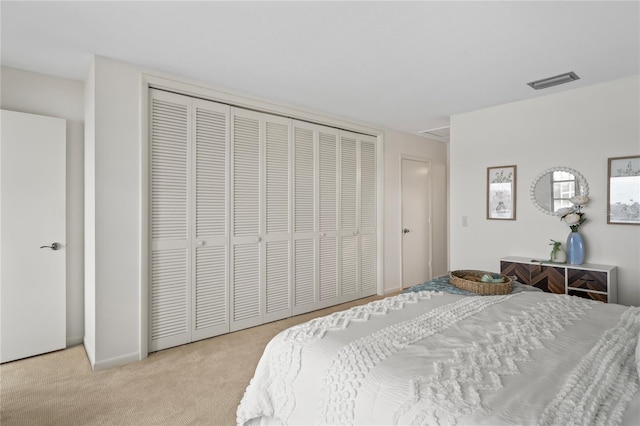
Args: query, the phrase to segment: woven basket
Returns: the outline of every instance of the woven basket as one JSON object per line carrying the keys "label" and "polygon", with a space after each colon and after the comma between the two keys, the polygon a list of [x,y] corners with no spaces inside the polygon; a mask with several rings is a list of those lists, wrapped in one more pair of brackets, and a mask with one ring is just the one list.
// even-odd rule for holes
{"label": "woven basket", "polygon": [[[471,270],[457,270],[450,272],[450,283],[458,288],[483,295],[490,295],[509,294],[512,288],[511,279],[504,275],[485,271]],[[504,279],[504,283],[487,283],[480,281],[481,277],[485,274],[489,274],[493,276],[498,275]]]}

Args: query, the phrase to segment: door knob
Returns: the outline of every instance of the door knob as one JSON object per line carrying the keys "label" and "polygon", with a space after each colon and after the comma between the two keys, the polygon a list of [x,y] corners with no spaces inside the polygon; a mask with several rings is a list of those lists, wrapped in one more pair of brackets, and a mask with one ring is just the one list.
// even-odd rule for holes
{"label": "door knob", "polygon": [[54,251],[60,249],[62,244],[55,242],[48,246],[46,245],[40,247],[41,249],[44,248],[49,248]]}
{"label": "door knob", "polygon": [[405,228],[404,227],[403,232],[405,234],[410,232],[410,230],[406,228]]}

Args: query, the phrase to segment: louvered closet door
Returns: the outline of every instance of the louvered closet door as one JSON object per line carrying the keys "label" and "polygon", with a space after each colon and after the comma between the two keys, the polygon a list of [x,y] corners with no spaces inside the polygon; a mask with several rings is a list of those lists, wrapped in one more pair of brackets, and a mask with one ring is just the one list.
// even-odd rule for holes
{"label": "louvered closet door", "polygon": [[294,261],[293,278],[293,313],[298,314],[311,311],[316,309],[317,296],[316,273],[316,215],[315,152],[317,141],[317,132],[312,124],[295,121],[293,129],[293,151],[294,155],[293,168],[293,210],[294,218],[293,222],[294,232],[293,237]]}
{"label": "louvered closet door", "polygon": [[284,318],[372,294],[376,291],[376,144],[374,138],[321,126],[151,89],[150,158],[151,251],[150,258],[150,352]]}
{"label": "louvered closet door", "polygon": [[192,198],[195,202],[195,207],[192,211],[192,253],[193,282],[192,289],[193,310],[192,327],[192,337],[193,341],[229,332],[228,279],[228,210],[227,191],[228,147],[229,133],[228,128],[230,107],[201,100],[193,99],[193,133],[194,143],[192,173],[193,173]]}
{"label": "louvered closet door", "polygon": [[260,246],[260,199],[261,119],[261,114],[232,108],[232,159],[231,210],[232,214],[231,259],[231,331],[260,324],[261,319]]}
{"label": "louvered closet door", "polygon": [[337,164],[338,130],[305,122],[293,121],[293,181],[294,245],[293,296],[294,300],[293,313],[300,314],[332,305],[338,303],[337,242],[338,171]]}
{"label": "louvered closet door", "polygon": [[356,135],[341,132],[340,139],[340,242],[339,262],[340,266],[340,296],[355,297],[358,291],[358,222],[358,189],[357,180],[358,168],[357,155],[358,147]]}
{"label": "louvered closet door", "polygon": [[318,261],[319,301],[319,308],[330,306],[338,302],[339,293],[338,284],[338,208],[339,204],[338,199],[338,151],[339,131],[331,128],[321,128],[318,135],[318,169],[319,217],[318,221],[319,227]]}
{"label": "louvered closet door", "polygon": [[365,295],[375,294],[377,290],[376,231],[377,214],[376,216],[377,197],[376,176],[376,142],[374,138],[361,135],[359,139],[360,149],[360,181],[359,230],[358,234],[359,242],[359,269],[360,275],[359,282],[360,290]]}
{"label": "louvered closet door", "polygon": [[231,330],[236,330],[291,316],[290,287],[290,253],[289,170],[290,120],[265,114],[234,108],[232,116],[232,226],[231,249]]}
{"label": "louvered closet door", "polygon": [[222,105],[156,90],[151,90],[151,206],[150,341],[149,350],[154,351],[229,332],[228,283],[227,263],[228,253],[227,183],[228,133],[229,107]]}
{"label": "louvered closet door", "polygon": [[340,281],[339,291],[343,301],[350,300],[375,294],[377,290],[376,219],[376,141],[374,137],[346,132],[340,132],[340,243],[339,247]]}
{"label": "louvered closet door", "polygon": [[191,112],[189,98],[153,90],[150,107],[151,117],[150,143],[151,205],[150,310],[150,323],[149,350],[154,351],[186,343],[191,340],[191,303],[190,282],[191,278],[189,236],[189,168],[191,129]]}
{"label": "louvered closet door", "polygon": [[264,304],[264,322],[274,321],[291,316],[291,263],[290,200],[290,140],[291,120],[265,114],[263,118],[264,122],[264,173],[263,208],[264,260],[263,280],[265,297]]}

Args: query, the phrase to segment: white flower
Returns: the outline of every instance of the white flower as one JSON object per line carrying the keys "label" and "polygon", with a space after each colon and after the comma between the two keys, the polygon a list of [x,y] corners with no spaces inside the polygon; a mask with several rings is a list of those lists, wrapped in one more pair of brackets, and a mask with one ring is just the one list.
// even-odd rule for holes
{"label": "white flower", "polygon": [[571,207],[564,207],[566,208],[561,208],[557,210],[555,214],[560,217],[562,217],[574,211],[575,210]]}
{"label": "white flower", "polygon": [[570,202],[574,204],[574,205],[581,206],[588,203],[589,199],[588,196],[575,196],[570,198]]}
{"label": "white flower", "polygon": [[580,215],[576,213],[568,213],[564,218],[565,222],[569,225],[575,225],[579,223],[581,219]]}

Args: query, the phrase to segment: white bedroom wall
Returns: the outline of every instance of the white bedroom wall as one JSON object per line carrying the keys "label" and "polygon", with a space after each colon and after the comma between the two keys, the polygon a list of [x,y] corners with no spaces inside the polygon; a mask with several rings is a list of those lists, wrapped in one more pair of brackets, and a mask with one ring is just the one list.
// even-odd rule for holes
{"label": "white bedroom wall", "polygon": [[1,67],[1,108],[9,110],[67,119],[67,144],[66,161],[67,165],[66,188],[67,195],[66,208],[67,215],[66,224],[67,233],[66,238],[67,262],[66,266],[67,282],[67,331],[67,347],[82,343],[84,332],[83,284],[84,278],[84,255],[83,200],[84,180],[83,176],[84,128],[83,83],[76,81],[5,67]]}
{"label": "white bedroom wall", "polygon": [[418,136],[391,130],[385,130],[384,167],[384,183],[384,285],[385,293],[401,290],[401,263],[402,235],[400,231],[402,226],[401,197],[401,176],[400,161],[402,156],[409,156],[429,160],[431,164],[432,208],[432,237],[433,241],[432,256],[432,267],[433,277],[447,272],[447,207],[446,186],[447,144]]}
{"label": "white bedroom wall", "polygon": [[[498,270],[500,257],[511,255],[542,259],[548,258],[550,252],[549,239],[565,241],[569,231],[569,227],[557,218],[539,212],[529,199],[529,186],[537,174],[550,167],[563,165],[581,172],[588,182],[591,201],[584,210],[588,220],[581,228],[586,244],[586,262],[618,266],[618,288],[619,302],[628,305],[640,305],[640,226],[607,224],[607,158],[640,154],[640,75],[627,78],[453,116],[451,120],[450,167],[450,260],[452,269],[471,269]],[[486,220],[486,167],[517,164],[517,221]],[[462,216],[468,216],[468,227],[462,227]]]}
{"label": "white bedroom wall", "polygon": [[95,245],[95,116],[95,63],[92,62],[85,83],[84,101],[85,113],[85,139],[84,162],[85,192],[84,201],[85,205],[84,212],[85,237],[84,252],[85,261],[84,302],[85,313],[84,320],[85,335],[84,340],[84,346],[92,366],[95,366],[95,349],[96,335],[95,318],[96,312],[95,279],[96,272],[95,265],[96,254]]}
{"label": "white bedroom wall", "polygon": [[87,324],[92,324],[93,341],[84,341],[94,369],[101,369],[134,361],[141,359],[140,343],[141,235],[140,215],[141,199],[140,187],[141,171],[141,117],[141,71],[135,67],[96,56],[87,80],[87,113],[93,116],[87,120],[87,142],[91,147],[87,149],[85,164],[87,172],[86,193],[87,223],[93,227],[87,230],[86,270]]}

